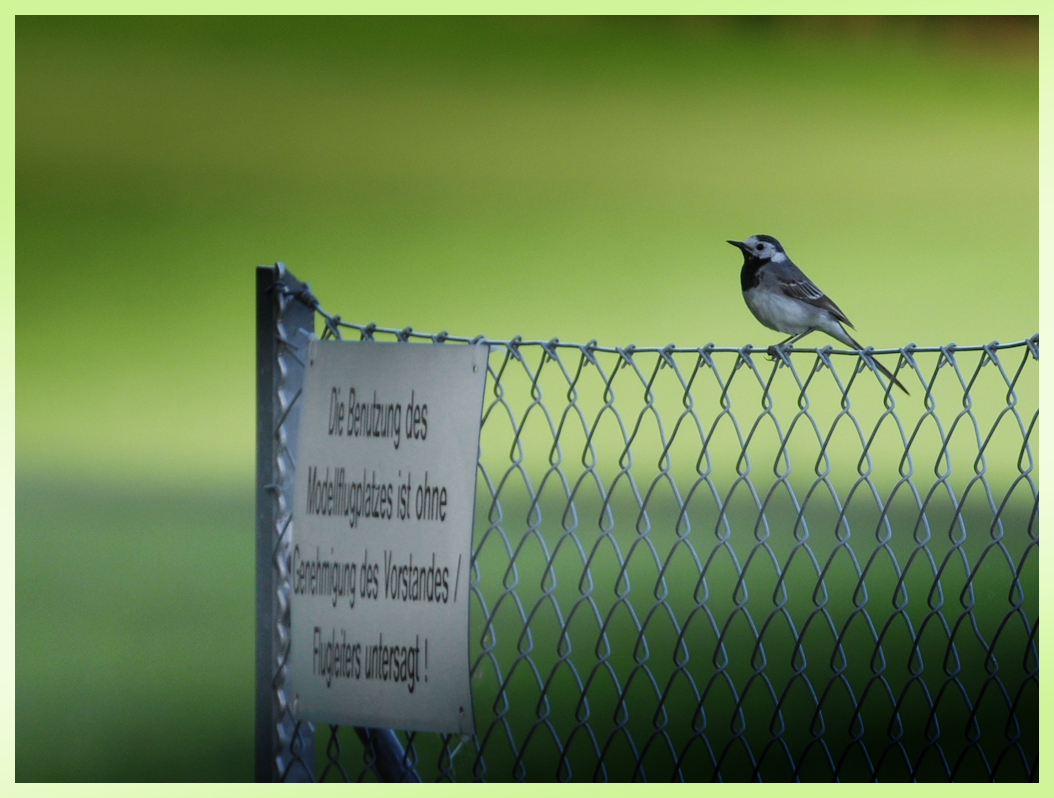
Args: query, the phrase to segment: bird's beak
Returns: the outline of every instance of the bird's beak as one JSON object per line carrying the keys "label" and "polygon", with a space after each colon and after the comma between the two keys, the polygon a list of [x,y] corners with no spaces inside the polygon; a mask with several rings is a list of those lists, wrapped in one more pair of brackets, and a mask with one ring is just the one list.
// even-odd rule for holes
{"label": "bird's beak", "polygon": [[728,243],[737,247],[746,254],[749,251],[747,246],[744,242],[732,240],[727,240],[727,244]]}

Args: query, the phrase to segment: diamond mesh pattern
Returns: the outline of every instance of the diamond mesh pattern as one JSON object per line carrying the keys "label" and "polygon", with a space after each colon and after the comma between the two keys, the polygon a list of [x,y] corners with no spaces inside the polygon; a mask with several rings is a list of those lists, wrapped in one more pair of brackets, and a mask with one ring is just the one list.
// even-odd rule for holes
{"label": "diamond mesh pattern", "polygon": [[[306,287],[294,297],[317,311],[325,336],[491,346],[482,424],[471,586],[472,672],[477,734],[470,737],[398,732],[403,749],[395,776],[445,780],[1038,780],[1038,472],[1032,453],[1038,439],[1038,335],[1017,343],[874,351],[729,348],[617,348],[539,341],[470,339],[350,324],[323,312]],[[319,734],[317,776],[329,780],[394,778],[374,742],[377,731],[331,727]],[[912,394],[892,393],[868,362],[872,355],[886,361]]]}

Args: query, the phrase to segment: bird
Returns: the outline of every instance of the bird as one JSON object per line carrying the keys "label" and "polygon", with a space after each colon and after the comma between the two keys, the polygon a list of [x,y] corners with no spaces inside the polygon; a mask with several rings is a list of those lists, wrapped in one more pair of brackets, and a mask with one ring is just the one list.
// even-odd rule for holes
{"label": "bird", "polygon": [[[790,335],[779,346],[794,342],[814,331],[822,331],[849,347],[859,350],[864,349],[846,330],[843,324],[856,329],[841,309],[794,264],[778,240],[768,235],[755,235],[743,241],[727,240],[742,251],[744,260],[740,275],[742,292],[746,304],[757,320],[770,329]],[[878,370],[908,395],[907,389],[888,369],[876,360],[868,358]]]}

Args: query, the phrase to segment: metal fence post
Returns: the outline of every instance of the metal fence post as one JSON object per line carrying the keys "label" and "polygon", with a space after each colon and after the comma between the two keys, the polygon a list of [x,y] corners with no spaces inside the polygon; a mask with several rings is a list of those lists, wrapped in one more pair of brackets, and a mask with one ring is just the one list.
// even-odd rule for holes
{"label": "metal fence post", "polygon": [[287,567],[284,563],[292,486],[285,478],[291,471],[290,451],[295,450],[296,415],[288,412],[297,399],[304,369],[292,352],[298,330],[314,332],[314,310],[278,288],[302,288],[300,283],[279,264],[273,267],[258,267],[256,274],[257,340],[256,611],[255,781],[313,781],[314,737],[312,725],[295,719],[286,693],[285,682],[289,616]]}
{"label": "metal fence post", "polygon": [[[314,731],[311,723],[295,719],[286,689],[289,617],[289,595],[287,566],[293,466],[293,460],[300,418],[295,406],[303,382],[303,362],[295,353],[304,340],[298,332],[313,333],[315,309],[308,285],[301,283],[280,263],[273,267],[256,268],[257,338],[256,583],[255,781],[314,781]],[[392,730],[356,728],[360,741],[374,752],[376,773],[385,781],[420,781],[414,769],[406,763],[404,750]]]}

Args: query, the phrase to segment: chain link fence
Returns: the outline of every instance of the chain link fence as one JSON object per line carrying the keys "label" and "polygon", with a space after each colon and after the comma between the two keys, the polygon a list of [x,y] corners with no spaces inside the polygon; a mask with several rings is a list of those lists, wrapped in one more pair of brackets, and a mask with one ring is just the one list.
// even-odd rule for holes
{"label": "chain link fence", "polygon": [[[1038,335],[1016,343],[879,350],[610,347],[549,341],[498,341],[350,324],[323,311],[309,289],[280,265],[257,271],[258,345],[257,590],[257,779],[262,780],[655,780],[774,781],[1038,780],[1038,364]],[[477,733],[471,737],[331,726],[319,728],[295,718],[285,688],[288,647],[291,499],[302,348],[318,324],[321,337],[490,346],[478,473],[470,610],[473,695]],[[880,358],[912,393],[894,393],[868,360]]]}

